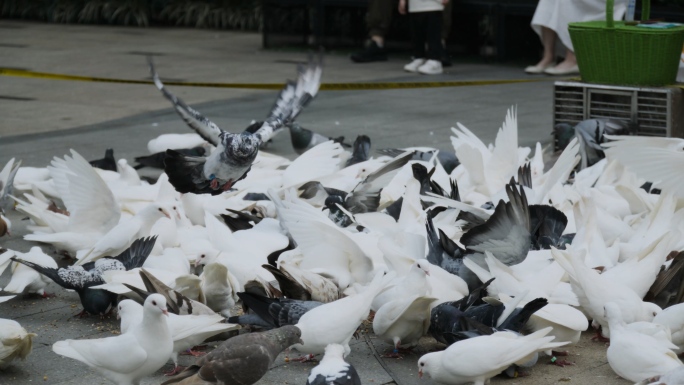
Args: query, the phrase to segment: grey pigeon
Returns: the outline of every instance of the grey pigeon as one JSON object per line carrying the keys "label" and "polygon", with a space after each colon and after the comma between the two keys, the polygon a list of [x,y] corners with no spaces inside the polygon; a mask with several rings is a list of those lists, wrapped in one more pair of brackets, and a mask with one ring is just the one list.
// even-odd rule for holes
{"label": "grey pigeon", "polygon": [[286,124],[290,132],[292,146],[296,153],[300,155],[319,144],[332,140],[346,147],[350,146],[344,142],[344,135],[337,138],[333,138],[322,135],[300,126],[297,122],[292,122],[287,124]]}
{"label": "grey pigeon", "polygon": [[362,385],[361,380],[355,368],[344,360],[344,346],[337,344],[330,344],[325,349],[325,355],[319,364],[311,370],[310,374],[305,385]]}
{"label": "grey pigeon", "polygon": [[655,280],[645,296],[644,301],[652,302],[664,309],[670,306],[684,302],[684,251],[674,251],[669,254],[666,260],[673,260],[667,268],[662,267]]}
{"label": "grey pigeon", "polygon": [[257,333],[244,334],[228,339],[211,352],[197,361],[195,365],[189,367],[178,375],[162,384],[199,385],[219,384],[224,385],[250,385],[256,383],[265,375],[276,358],[284,350],[295,343],[301,343],[301,332],[298,327],[289,325],[273,330]]}
{"label": "grey pigeon", "polygon": [[365,135],[359,135],[356,139],[353,144],[353,148],[351,157],[346,161],[345,168],[355,164],[363,162],[368,160],[370,156],[371,141],[369,137]]}
{"label": "grey pigeon", "polygon": [[242,301],[243,305],[252,312],[241,316],[235,316],[228,318],[228,323],[235,323],[243,325],[251,325],[266,328],[275,328],[298,323],[301,316],[312,309],[322,305],[322,302],[314,301],[306,301],[294,299],[282,298],[269,298],[258,294],[244,292],[236,293]]}
{"label": "grey pigeon", "polygon": [[372,212],[376,212],[379,208],[381,191],[390,182],[403,166],[407,164],[410,160],[412,155],[409,151],[398,156],[370,174],[362,181],[357,184],[352,191],[342,197],[329,201],[326,200],[326,208],[331,209],[334,205],[339,204],[346,210],[353,214]]}
{"label": "grey pigeon", "polygon": [[581,166],[582,169],[589,167],[605,157],[601,144],[606,141],[604,135],[628,135],[634,128],[634,124],[625,121],[613,119],[589,119],[578,123],[575,127],[575,135],[579,140],[580,144]]}
{"label": "grey pigeon", "polygon": [[137,240],[127,249],[117,257],[104,257],[92,262],[77,266],[76,265],[57,269],[43,266],[27,261],[13,257],[12,260],[30,267],[39,273],[51,279],[56,283],[66,289],[77,291],[84,310],[78,315],[82,316],[86,314],[97,315],[103,315],[109,312],[116,301],[117,295],[102,289],[92,289],[91,287],[106,283],[103,277],[106,271],[115,270],[127,271],[142,266],[152,250],[156,241],[157,236],[146,238],[141,238]]}
{"label": "grey pigeon", "polygon": [[165,169],[171,183],[178,192],[217,195],[228,190],[237,182],[246,177],[261,145],[266,142],[285,125],[292,122],[302,110],[315,96],[319,89],[322,70],[322,60],[310,58],[307,66],[299,65],[297,82],[289,81],[281,91],[268,117],[256,131],[252,132],[247,131],[237,134],[230,133],[221,129],[214,123],[187,105],[180,99],[166,90],[154,68],[153,63],[149,59],[150,69],[155,84],[165,97],[173,103],[174,107],[183,120],[204,139],[217,148],[208,156],[188,156],[174,150],[166,150]]}
{"label": "grey pigeon", "polygon": [[[149,155],[136,157],[133,159],[138,163],[132,167],[137,170],[147,167],[151,168],[164,169],[165,166],[164,163],[167,157],[167,155],[165,151]],[[196,146],[198,147],[183,149],[176,149],[175,151],[187,156],[205,156],[207,149],[202,146]]]}
{"label": "grey pigeon", "polygon": [[[513,180],[505,188],[510,202],[499,201],[493,214],[484,224],[474,227],[462,236],[460,241],[466,248],[466,255],[485,269],[487,268],[484,258],[484,251],[489,251],[500,261],[509,266],[515,265],[522,262],[526,257],[530,248],[532,239],[530,224],[530,214],[526,196],[524,190],[517,187]],[[462,276],[472,290],[472,277],[466,274],[467,278]],[[474,275],[469,270],[465,269],[470,275]]]}

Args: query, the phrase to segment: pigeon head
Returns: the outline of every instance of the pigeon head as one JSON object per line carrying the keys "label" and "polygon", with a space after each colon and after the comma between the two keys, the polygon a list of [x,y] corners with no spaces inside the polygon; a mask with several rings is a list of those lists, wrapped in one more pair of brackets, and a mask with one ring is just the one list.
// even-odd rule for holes
{"label": "pigeon head", "polygon": [[153,294],[148,296],[143,305],[145,312],[149,314],[160,315],[164,315],[168,316],[167,306],[165,297],[160,294]]}
{"label": "pigeon head", "polygon": [[342,196],[338,195],[329,195],[325,200],[325,207],[327,207],[330,211],[335,212],[339,211],[339,210],[336,205],[336,204],[340,204],[342,206],[344,205],[344,201]]}
{"label": "pigeon head", "polygon": [[605,317],[609,322],[613,320],[617,322],[618,322],[622,321],[622,313],[618,305],[614,302],[609,302],[604,305],[604,315]]}
{"label": "pigeon head", "polygon": [[252,134],[242,132],[244,133],[226,135],[224,141],[225,153],[230,159],[234,159],[243,162],[251,162],[256,157],[259,147],[259,140]]}
{"label": "pigeon head", "polygon": [[118,303],[117,312],[117,319],[121,319],[126,317],[136,310],[134,309],[140,306],[140,305],[134,301],[129,299],[125,299],[127,300],[123,300]]}
{"label": "pigeon head", "polygon": [[440,369],[440,357],[443,352],[434,352],[423,355],[418,362],[418,375],[420,379],[424,375],[431,377]]}
{"label": "pigeon head", "polygon": [[554,126],[554,135],[557,142],[557,146],[559,150],[563,150],[569,143],[575,135],[575,127],[570,124],[566,123],[559,123]]}
{"label": "pigeon head", "polygon": [[422,259],[424,260],[419,260],[414,263],[412,267],[412,269],[416,269],[416,270],[421,272],[428,276],[430,275],[430,263],[426,260]]}
{"label": "pigeon head", "polygon": [[298,326],[291,325],[287,325],[279,328],[274,331],[276,339],[280,342],[287,347],[297,344],[304,344],[301,338],[301,331]]}

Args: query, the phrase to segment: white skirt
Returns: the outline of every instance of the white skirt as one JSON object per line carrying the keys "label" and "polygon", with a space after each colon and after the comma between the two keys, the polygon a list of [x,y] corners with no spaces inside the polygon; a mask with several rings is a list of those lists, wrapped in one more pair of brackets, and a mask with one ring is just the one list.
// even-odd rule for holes
{"label": "white skirt", "polygon": [[[568,23],[575,22],[605,20],[606,0],[540,0],[535,11],[531,24],[534,31],[541,37],[541,27],[544,26],[556,32],[563,47],[556,43],[556,51],[564,57],[566,48],[574,52],[568,29]],[[625,13],[628,0],[614,0],[614,20],[621,20]]]}

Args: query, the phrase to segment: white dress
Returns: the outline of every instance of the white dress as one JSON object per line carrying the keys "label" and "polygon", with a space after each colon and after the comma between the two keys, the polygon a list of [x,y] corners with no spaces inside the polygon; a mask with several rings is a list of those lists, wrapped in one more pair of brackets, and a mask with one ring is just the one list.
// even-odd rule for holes
{"label": "white dress", "polygon": [[[606,0],[540,0],[535,11],[531,24],[534,31],[541,37],[541,27],[544,26],[556,32],[560,41],[564,47],[556,43],[556,51],[564,57],[566,47],[574,52],[568,29],[568,23],[575,22],[605,20]],[[614,20],[621,20],[625,14],[628,0],[614,0]]]}

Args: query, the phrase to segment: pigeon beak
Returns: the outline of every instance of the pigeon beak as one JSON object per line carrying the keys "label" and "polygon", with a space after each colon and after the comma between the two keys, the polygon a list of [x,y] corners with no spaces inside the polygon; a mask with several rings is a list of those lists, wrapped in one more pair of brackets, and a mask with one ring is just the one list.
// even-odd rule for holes
{"label": "pigeon beak", "polygon": [[420,369],[418,373],[419,380],[420,379],[422,379],[423,373],[422,369]]}
{"label": "pigeon beak", "polygon": [[304,345],[304,343],[302,339],[301,338],[298,340],[298,344]]}
{"label": "pigeon beak", "polygon": [[166,217],[169,219],[171,219],[171,217],[165,210],[163,213],[165,216]]}
{"label": "pigeon beak", "polygon": [[117,311],[116,319],[119,320],[121,319],[121,317],[119,313]]}
{"label": "pigeon beak", "polygon": [[176,218],[179,220],[181,220],[181,217],[179,212],[176,212]]}
{"label": "pigeon beak", "polygon": [[162,309],[162,313],[166,316],[168,317],[168,315],[169,315],[167,310],[166,309]]}
{"label": "pigeon beak", "polygon": [[428,276],[430,276],[430,272],[429,271],[425,271],[425,274]]}

